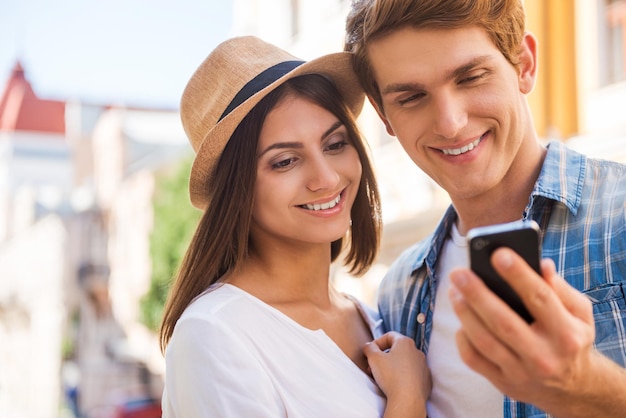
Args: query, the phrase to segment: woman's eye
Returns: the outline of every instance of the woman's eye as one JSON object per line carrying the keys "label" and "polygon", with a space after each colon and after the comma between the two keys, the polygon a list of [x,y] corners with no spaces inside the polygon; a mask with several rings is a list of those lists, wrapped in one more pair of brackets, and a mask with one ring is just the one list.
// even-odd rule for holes
{"label": "woman's eye", "polygon": [[272,164],[272,169],[282,169],[287,168],[293,164],[297,160],[294,156],[290,158],[284,159],[279,161]]}
{"label": "woman's eye", "polygon": [[341,141],[340,141],[329,144],[326,148],[329,151],[338,151],[349,145],[347,141],[343,140]]}

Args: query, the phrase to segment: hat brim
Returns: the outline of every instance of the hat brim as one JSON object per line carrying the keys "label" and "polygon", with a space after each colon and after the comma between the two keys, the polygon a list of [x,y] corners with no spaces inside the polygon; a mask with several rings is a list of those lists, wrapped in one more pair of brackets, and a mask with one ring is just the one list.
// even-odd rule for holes
{"label": "hat brim", "polygon": [[254,106],[272,91],[289,79],[306,74],[322,74],[333,80],[343,99],[351,110],[355,117],[359,115],[364,103],[365,96],[358,80],[351,67],[351,53],[345,52],[337,52],[309,61],[297,67],[250,97],[226,116],[208,132],[198,150],[191,169],[189,187],[190,197],[192,205],[200,209],[204,209],[208,206],[210,199],[207,186],[224,148],[239,124]]}

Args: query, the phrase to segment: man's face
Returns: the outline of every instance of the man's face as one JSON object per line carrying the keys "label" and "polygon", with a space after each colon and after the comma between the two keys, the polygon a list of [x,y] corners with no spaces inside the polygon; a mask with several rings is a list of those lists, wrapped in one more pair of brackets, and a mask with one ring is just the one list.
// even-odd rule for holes
{"label": "man's face", "polygon": [[373,42],[368,47],[368,53],[382,98],[383,108],[378,110],[390,134],[396,136],[408,154],[417,165],[449,193],[453,200],[473,199],[491,195],[528,167],[523,160],[532,158],[524,149],[535,135],[524,96],[533,88],[535,73],[534,41],[526,38],[522,44],[519,69],[509,63],[483,29],[474,26],[455,29],[403,28]]}

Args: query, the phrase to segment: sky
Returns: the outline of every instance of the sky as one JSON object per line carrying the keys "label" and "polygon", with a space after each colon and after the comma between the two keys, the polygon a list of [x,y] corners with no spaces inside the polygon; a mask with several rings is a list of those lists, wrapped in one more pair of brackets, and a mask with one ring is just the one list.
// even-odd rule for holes
{"label": "sky", "polygon": [[76,100],[94,104],[105,104],[177,109],[181,93],[194,70],[217,44],[231,35],[232,6],[229,0],[0,0],[0,90],[1,92],[17,60],[21,61],[26,76],[41,99]]}

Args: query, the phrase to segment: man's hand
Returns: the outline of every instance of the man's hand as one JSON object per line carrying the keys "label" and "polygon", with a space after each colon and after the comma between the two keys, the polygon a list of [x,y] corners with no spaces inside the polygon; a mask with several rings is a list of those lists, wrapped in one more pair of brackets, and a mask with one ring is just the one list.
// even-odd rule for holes
{"label": "man's hand", "polygon": [[469,367],[488,378],[500,391],[517,400],[530,403],[556,416],[606,417],[626,411],[626,371],[594,350],[595,328],[591,302],[556,273],[554,263],[547,259],[542,261],[540,276],[512,250],[503,247],[494,252],[491,259],[495,269],[518,294],[535,320],[532,324],[528,324],[487,288],[481,280],[468,269],[457,269],[450,275],[453,285],[450,295],[455,311],[461,322],[461,328],[457,334],[457,343],[461,358]]}

